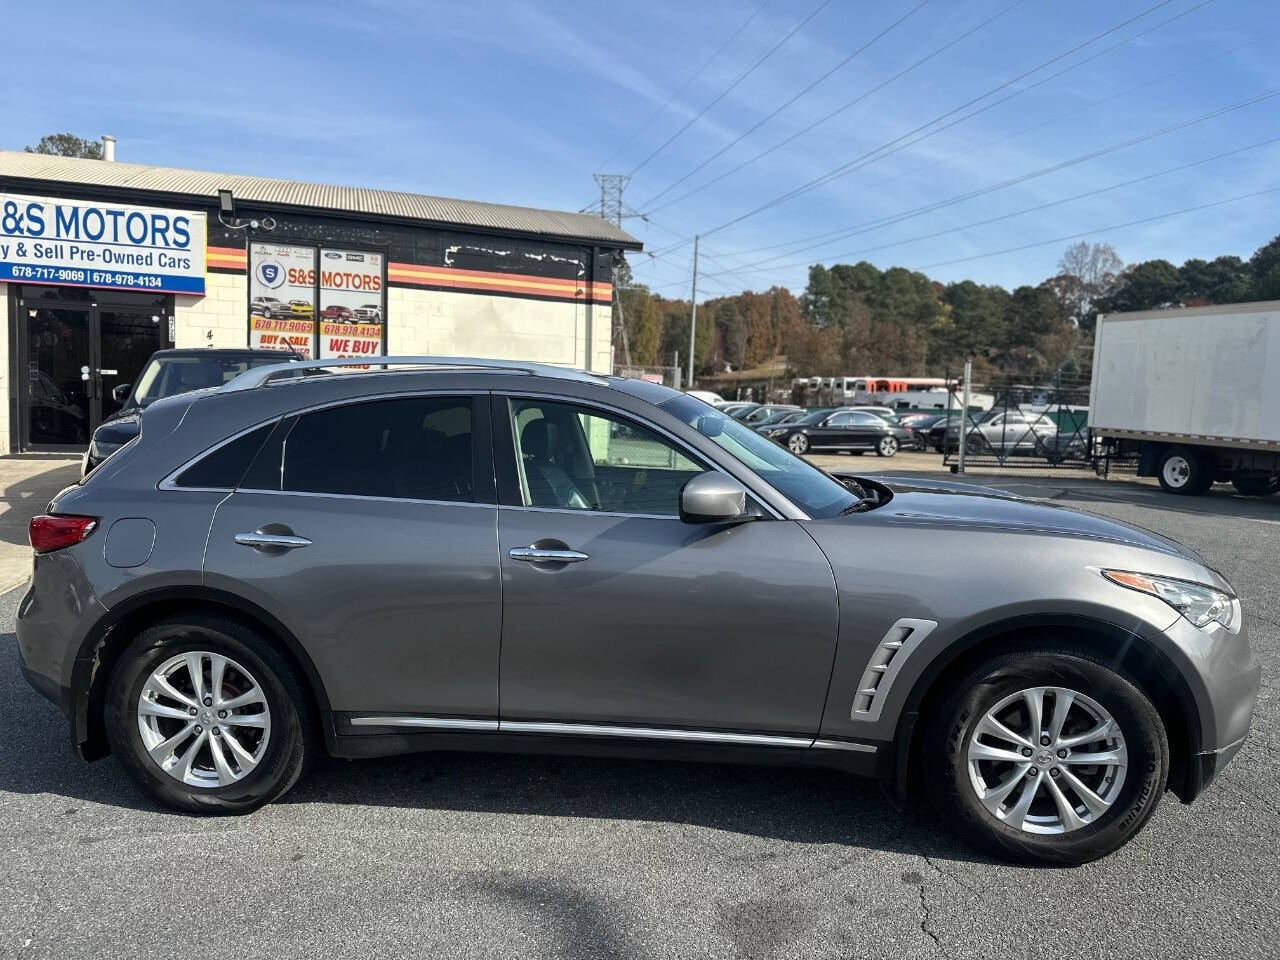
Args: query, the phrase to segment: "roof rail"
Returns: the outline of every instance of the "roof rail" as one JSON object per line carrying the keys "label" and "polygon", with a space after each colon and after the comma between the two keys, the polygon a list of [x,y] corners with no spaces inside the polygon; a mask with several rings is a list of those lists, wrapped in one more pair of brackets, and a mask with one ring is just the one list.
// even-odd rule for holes
{"label": "roof rail", "polygon": [[603,377],[582,370],[539,363],[466,357],[418,356],[387,356],[383,357],[327,359],[300,361],[289,361],[249,369],[233,378],[220,388],[223,393],[257,389],[276,379],[292,379],[309,371],[320,371],[337,367],[355,367],[382,368],[384,373],[395,367],[435,367],[465,369],[491,369],[584,382],[604,384]]}

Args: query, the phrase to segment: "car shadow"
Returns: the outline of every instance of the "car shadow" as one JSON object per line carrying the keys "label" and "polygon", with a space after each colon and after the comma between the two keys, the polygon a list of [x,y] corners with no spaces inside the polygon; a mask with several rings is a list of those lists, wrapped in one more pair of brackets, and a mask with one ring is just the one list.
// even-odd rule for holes
{"label": "car shadow", "polygon": [[62,489],[80,479],[80,466],[78,462],[63,464],[7,485],[0,496],[8,508],[0,516],[0,542],[28,547],[28,525],[31,518],[43,512],[51,498]]}
{"label": "car shadow", "polygon": [[[375,806],[417,810],[677,824],[781,841],[880,850],[959,861],[991,862],[937,827],[930,815],[918,809],[895,810],[877,783],[832,770],[626,759],[442,752],[350,761],[322,758],[279,804]],[[0,635],[0,701],[6,705],[0,717],[0,792],[57,796],[72,804],[85,802],[174,817],[188,816],[159,807],[142,794],[112,758],[88,764],[71,754],[66,721],[59,709],[27,686],[18,669],[14,634]]]}

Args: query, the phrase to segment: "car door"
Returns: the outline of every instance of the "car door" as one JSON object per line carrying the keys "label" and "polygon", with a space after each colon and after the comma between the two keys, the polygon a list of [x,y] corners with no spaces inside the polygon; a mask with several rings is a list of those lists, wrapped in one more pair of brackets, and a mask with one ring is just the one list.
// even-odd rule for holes
{"label": "car door", "polygon": [[859,419],[865,416],[854,411],[845,411],[832,414],[827,421],[828,438],[825,442],[827,446],[840,449],[859,449],[867,446],[865,423]]}
{"label": "car door", "polygon": [[653,426],[601,405],[558,399],[495,396],[495,452],[500,494],[498,533],[503,582],[501,709],[503,730],[558,731],[618,736],[617,725],[641,725],[654,731],[645,736],[716,739],[724,730],[816,736],[834,654],[837,614],[833,577],[824,555],[796,522],[778,519],[759,506],[760,519],[730,524],[690,524],[679,519],[679,492],[688,479],[714,466]]}
{"label": "car door", "polygon": [[235,491],[217,508],[206,549],[206,583],[257,603],[289,629],[314,661],[334,710],[447,718],[484,718],[496,726],[500,603],[488,396],[422,395],[339,403],[279,421]]}

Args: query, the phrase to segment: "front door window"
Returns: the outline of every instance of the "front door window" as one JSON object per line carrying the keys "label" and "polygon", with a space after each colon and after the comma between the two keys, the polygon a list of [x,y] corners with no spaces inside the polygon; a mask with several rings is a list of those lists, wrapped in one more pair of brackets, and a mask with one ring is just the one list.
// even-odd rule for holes
{"label": "front door window", "polygon": [[529,399],[512,402],[513,427],[522,497],[526,506],[676,517],[679,513],[679,492],[686,482],[704,469],[652,430],[602,411],[559,402]]}

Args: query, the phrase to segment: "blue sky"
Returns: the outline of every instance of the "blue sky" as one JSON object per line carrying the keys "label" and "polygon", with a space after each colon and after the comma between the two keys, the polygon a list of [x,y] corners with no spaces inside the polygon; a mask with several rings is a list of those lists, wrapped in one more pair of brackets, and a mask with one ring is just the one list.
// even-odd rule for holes
{"label": "blue sky", "polygon": [[[1120,148],[1110,148],[1280,89],[1280,14],[1273,0],[927,0],[722,0],[604,4],[598,2],[349,0],[343,4],[66,2],[9,5],[5,33],[23,40],[0,88],[7,147],[17,149],[51,131],[117,135],[120,160],[404,190],[563,209],[580,209],[598,195],[592,172],[634,173],[624,195],[630,209],[650,216],[623,224],[662,258],[633,257],[637,277],[670,296],[687,295],[692,233],[705,232],[702,295],[780,284],[802,290],[809,262],[870,262],[921,269],[944,281],[967,278],[1013,286],[1049,276],[1070,235],[1111,242],[1126,261],[1248,254],[1280,232],[1280,191],[1109,231],[1100,228],[1278,188],[1280,95]],[[817,179],[815,188],[732,224],[735,220]],[[1083,44],[1087,45],[987,97],[980,96]],[[682,195],[748,161],[753,162],[686,197]],[[832,73],[769,119],[765,118],[834,68]],[[856,168],[826,182],[822,177],[849,163]]]}

